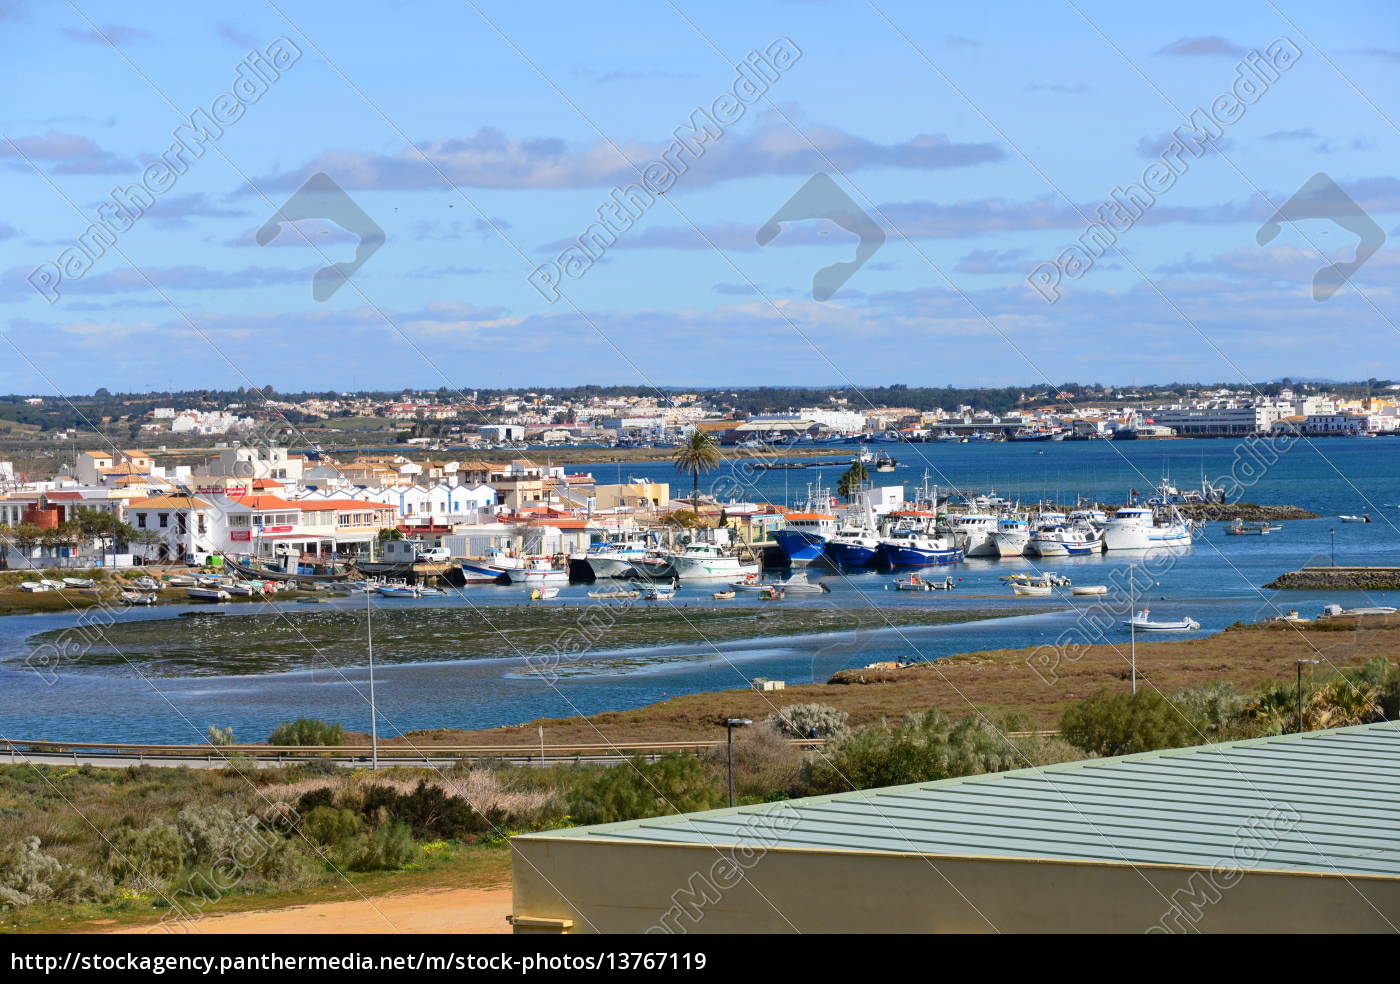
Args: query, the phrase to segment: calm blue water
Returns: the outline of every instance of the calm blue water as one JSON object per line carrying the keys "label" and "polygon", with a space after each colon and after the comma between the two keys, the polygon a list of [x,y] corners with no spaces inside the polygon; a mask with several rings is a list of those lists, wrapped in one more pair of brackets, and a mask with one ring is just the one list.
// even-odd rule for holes
{"label": "calm blue water", "polygon": [[[888,575],[827,576],[830,594],[780,604],[877,610],[897,606],[1018,610],[1050,604],[1057,612],[953,626],[854,632],[617,653],[603,644],[568,663],[553,685],[524,673],[522,659],[470,659],[470,639],[439,663],[381,667],[375,672],[382,734],[432,727],[484,727],[633,707],[689,692],[743,688],[756,675],[797,683],[824,680],[837,670],[885,659],[931,659],[952,653],[1050,643],[1069,631],[1091,599],[1012,599],[998,577],[1035,564],[1019,561],[971,561],[950,570],[961,582],[951,594],[894,592]],[[1227,537],[1218,523],[1185,554],[1137,576],[1139,603],[1164,620],[1190,614],[1208,632],[1296,608],[1311,616],[1326,602],[1400,605],[1400,592],[1346,595],[1264,591],[1261,586],[1286,569],[1330,561],[1333,536],[1338,563],[1400,565],[1399,442],[1380,439],[1300,443],[1263,472],[1244,499],[1298,505],[1322,514],[1322,519],[1286,523],[1282,532],[1266,537]],[[270,676],[143,680],[137,673],[36,672],[23,665],[29,635],[74,624],[72,615],[39,615],[0,619],[0,736],[105,741],[200,741],[209,723],[232,725],[241,740],[261,740],[277,722],[300,716],[322,717],[362,731],[368,729],[365,671],[308,670]],[[1197,485],[1202,471],[1217,480],[1238,461],[1232,441],[885,446],[902,461],[900,470],[880,482],[919,484],[926,466],[936,481],[1023,498],[1088,496],[1118,502],[1128,487],[1146,488],[1168,473],[1179,486]],[[489,606],[498,629],[509,634],[512,607],[525,603],[523,589],[481,585],[447,598],[375,603],[429,609],[446,605]],[[1084,584],[1125,584],[1125,568],[1144,559],[1118,554],[1039,562]],[[754,494],[781,501],[785,476],[794,503],[817,470],[759,473]],[[667,464],[623,464],[620,473],[690,485]],[[187,630],[176,609],[121,612],[121,619],[168,618],[172,633]],[[569,586],[557,601],[567,606],[593,606],[583,586]],[[708,589],[689,588],[677,595],[677,605],[709,603]],[[611,464],[588,467],[600,481],[617,480],[617,469]],[[1337,514],[1370,512],[1371,524],[1338,523]],[[822,477],[832,485],[844,467],[832,467]],[[293,621],[306,606],[280,606]],[[638,657],[618,666],[616,655]]]}

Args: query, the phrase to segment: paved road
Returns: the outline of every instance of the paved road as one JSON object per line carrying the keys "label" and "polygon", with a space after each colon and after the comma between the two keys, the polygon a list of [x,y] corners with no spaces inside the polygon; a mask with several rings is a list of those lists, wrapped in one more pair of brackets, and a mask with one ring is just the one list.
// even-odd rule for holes
{"label": "paved road", "polygon": [[[91,765],[96,767],[123,768],[140,765],[163,767],[226,768],[227,762],[220,757],[162,755],[148,756],[90,753],[20,752],[4,751],[0,753],[0,764],[30,764],[56,766]],[[448,768],[465,763],[502,763],[525,766],[583,763],[615,764],[628,759],[614,755],[568,756],[505,757],[501,756],[404,758],[398,757],[381,757],[380,767],[397,766],[432,768]],[[237,758],[238,768],[273,768],[305,762],[329,762],[346,768],[369,768],[370,758],[357,756],[350,758],[287,755],[279,758]],[[646,760],[654,760],[658,755],[642,755]]]}

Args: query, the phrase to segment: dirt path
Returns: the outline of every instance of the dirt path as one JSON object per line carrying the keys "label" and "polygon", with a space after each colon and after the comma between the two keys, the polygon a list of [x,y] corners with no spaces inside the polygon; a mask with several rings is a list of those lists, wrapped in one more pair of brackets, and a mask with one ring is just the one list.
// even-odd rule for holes
{"label": "dirt path", "polygon": [[[489,934],[510,932],[506,919],[511,910],[511,888],[438,890],[390,895],[352,901],[313,904],[288,908],[207,916],[196,923],[193,931],[206,934],[431,933]],[[147,925],[112,931],[119,934],[140,934],[163,931]]]}

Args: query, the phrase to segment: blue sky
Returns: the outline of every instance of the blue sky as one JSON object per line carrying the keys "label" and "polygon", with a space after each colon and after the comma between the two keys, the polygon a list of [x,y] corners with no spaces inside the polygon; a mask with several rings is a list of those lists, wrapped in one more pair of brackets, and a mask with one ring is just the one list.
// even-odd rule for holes
{"label": "blue sky", "polygon": [[[603,4],[253,2],[241,5],[0,2],[0,35],[11,78],[2,115],[0,240],[0,391],[49,393],[273,384],[281,389],[659,384],[980,384],[1398,376],[1400,308],[1395,295],[1400,217],[1400,11],[1384,2],[1181,3],[1162,8],[1083,0],[982,6],[895,2],[663,2]],[[781,40],[800,53],[601,256],[551,304],[526,279],[596,220],[611,191],[661,155],[693,112],[733,89],[736,62]],[[285,43],[300,53],[85,271],[65,277],[52,304],[29,283],[73,245],[111,190],[140,182],[184,118],[230,91],[246,54]],[[1281,41],[1299,53],[1197,156],[1179,154],[1176,181],[1077,279],[1063,277],[1052,305],[1026,279],[1076,241],[1101,201],[1142,177],[1188,115],[1231,91],[1245,58]],[[354,257],[356,238],[331,223],[307,220],[260,247],[255,234],[314,172],[327,174],[384,233],[384,244],[325,302],[312,297],[315,270]],[[824,171],[885,233],[884,245],[826,302],[812,298],[813,273],[855,254],[855,238],[829,221],[791,222],[765,247],[755,234],[810,177]],[[1258,227],[1316,173],[1326,173],[1385,233],[1388,239],[1332,298],[1313,299],[1314,271],[1353,254],[1356,238],[1327,220],[1287,223],[1262,247]]]}

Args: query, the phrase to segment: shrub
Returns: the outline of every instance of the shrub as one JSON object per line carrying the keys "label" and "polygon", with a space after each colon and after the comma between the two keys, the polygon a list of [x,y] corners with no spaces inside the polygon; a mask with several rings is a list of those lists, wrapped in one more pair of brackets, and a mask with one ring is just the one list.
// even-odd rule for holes
{"label": "shrub", "polygon": [[226,746],[233,745],[235,740],[234,735],[234,730],[230,727],[220,727],[214,724],[210,724],[207,732],[209,743],[216,746]]}
{"label": "shrub", "polygon": [[1121,693],[1096,695],[1071,706],[1063,714],[1060,731],[1065,740],[1087,752],[1103,756],[1113,756],[1192,745],[1199,741],[1198,735],[1180,708],[1154,690],[1145,690],[1135,694]]}
{"label": "shrub", "polygon": [[36,902],[99,902],[111,897],[113,890],[111,882],[103,876],[75,866],[67,865],[43,851],[39,837],[27,837],[10,844],[0,851],[0,904],[8,906],[24,906]]}
{"label": "shrub", "polygon": [[[804,753],[773,727],[766,723],[755,727],[737,730],[734,735],[733,757],[736,797],[746,800],[767,800],[777,793],[785,794],[796,788],[803,772]],[[728,750],[723,744],[709,749],[703,759],[719,783],[725,783],[727,778]]]}
{"label": "shrub", "polygon": [[1252,736],[1256,731],[1246,722],[1245,711],[1249,699],[1230,682],[1214,681],[1201,686],[1181,691],[1173,696],[1172,700],[1182,711],[1194,729],[1199,731],[1204,741],[1219,741]]}
{"label": "shrub", "polygon": [[345,846],[342,855],[345,867],[355,871],[389,870],[404,867],[418,856],[418,850],[408,825],[400,823],[391,823],[379,827],[368,833],[358,835]]}
{"label": "shrub", "polygon": [[306,838],[314,843],[331,847],[339,846],[362,832],[364,828],[364,823],[360,816],[352,811],[331,806],[319,806],[302,815],[301,832]]}
{"label": "shrub", "polygon": [[697,757],[688,754],[670,753],[651,763],[637,757],[625,763],[603,767],[571,791],[569,796],[570,814],[579,824],[595,824],[705,810],[720,804],[720,794]]}
{"label": "shrub", "polygon": [[818,703],[803,703],[786,706],[767,718],[765,723],[789,738],[809,738],[815,727],[819,739],[838,740],[849,733],[847,713],[829,705]]}
{"label": "shrub", "polygon": [[343,728],[338,724],[331,724],[318,719],[303,718],[292,722],[285,722],[274,728],[269,737],[269,743],[273,745],[296,746],[338,746],[344,743]]}
{"label": "shrub", "polygon": [[178,829],[171,823],[156,823],[141,829],[129,826],[116,827],[109,835],[106,846],[107,868],[118,882],[139,885],[146,890],[156,890],[178,874],[185,864],[186,844]]}

